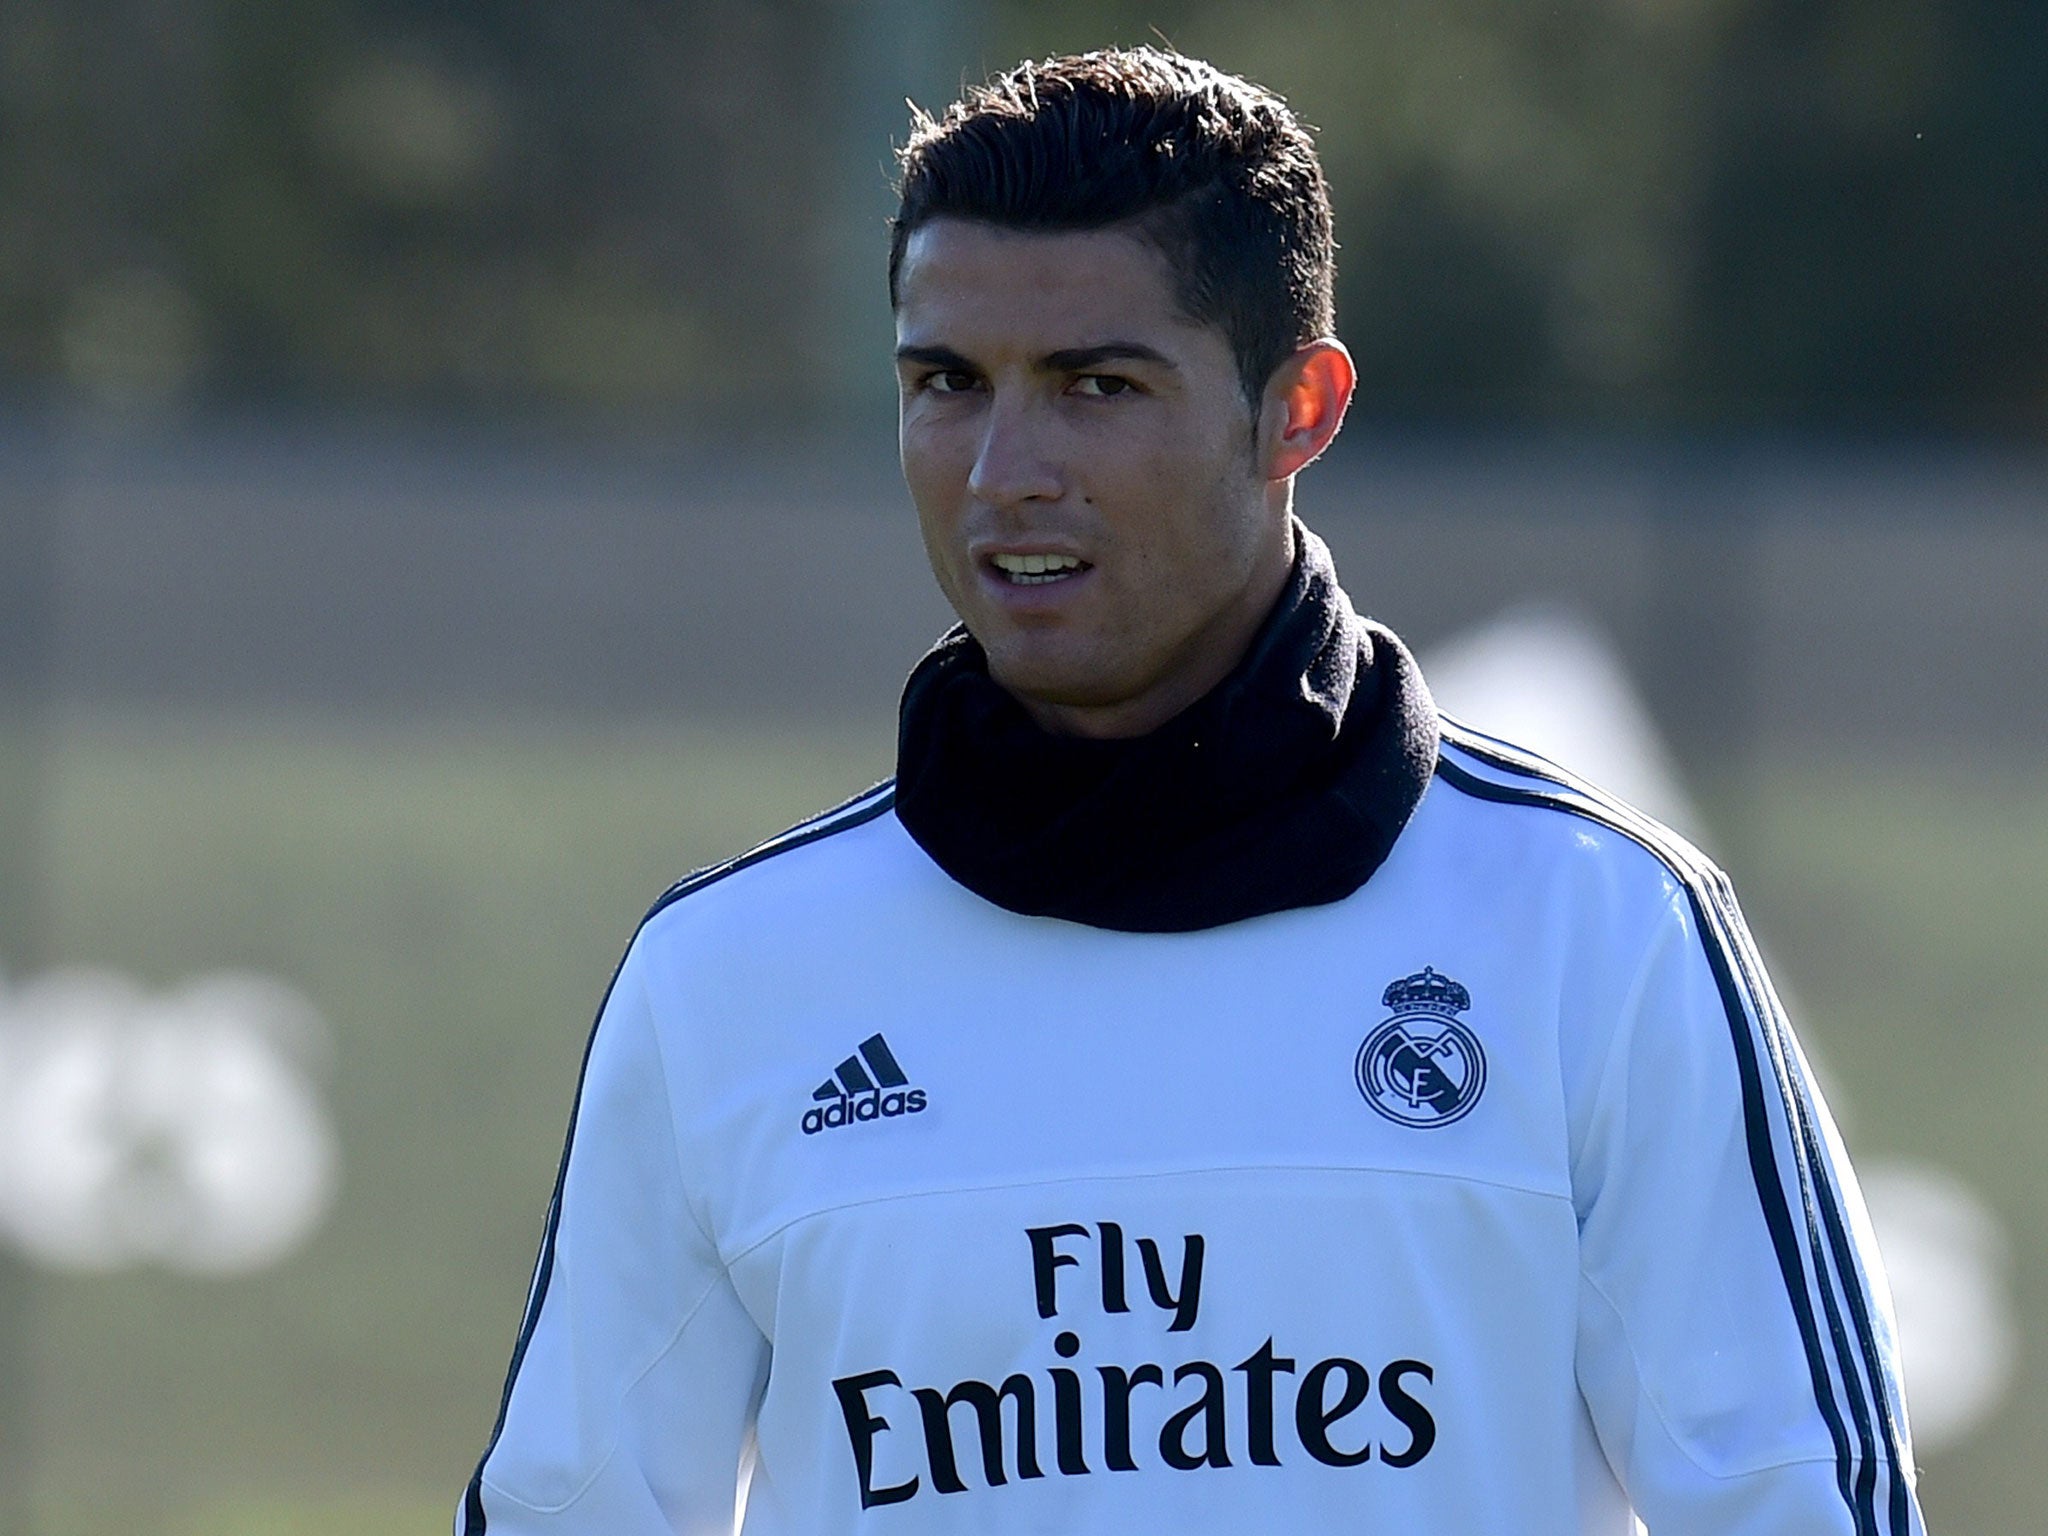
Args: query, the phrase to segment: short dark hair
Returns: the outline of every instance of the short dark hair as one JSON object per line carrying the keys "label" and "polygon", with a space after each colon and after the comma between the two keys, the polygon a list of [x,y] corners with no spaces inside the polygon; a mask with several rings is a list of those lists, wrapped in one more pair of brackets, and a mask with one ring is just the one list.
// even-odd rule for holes
{"label": "short dark hair", "polygon": [[965,93],[938,118],[917,110],[908,143],[900,152],[900,206],[893,222],[889,276],[891,305],[900,301],[899,276],[906,243],[916,229],[935,218],[955,217],[1029,231],[1091,230],[1126,224],[1160,251],[1171,267],[1176,303],[1190,318],[1224,331],[1254,410],[1274,369],[1299,347],[1334,330],[1334,245],[1328,192],[1311,136],[1279,96],[1203,62],[1147,46],[1027,62]]}

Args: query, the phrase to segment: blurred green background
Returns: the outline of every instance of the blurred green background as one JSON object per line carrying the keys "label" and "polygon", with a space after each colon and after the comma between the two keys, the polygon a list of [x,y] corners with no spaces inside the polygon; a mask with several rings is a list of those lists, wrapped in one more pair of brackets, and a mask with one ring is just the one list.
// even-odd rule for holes
{"label": "blurred green background", "polygon": [[2026,0],[1420,0],[1228,2],[1224,0],[588,0],[572,9],[510,0],[10,0],[0,23],[0,373],[16,394],[483,409],[546,404],[610,411],[777,409],[834,410],[892,387],[873,350],[884,322],[877,243],[906,94],[935,107],[982,72],[1050,51],[1164,39],[1279,88],[1320,131],[1344,250],[1338,302],[1374,414],[1592,425],[1711,423],[2039,428],[2048,304],[2038,274],[2047,165],[2048,12]]}
{"label": "blurred green background", "polygon": [[[1351,427],[1303,492],[1356,600],[1431,653],[1532,602],[1576,615],[1621,658],[1793,1002],[1861,1165],[1930,1168],[1968,1188],[1990,1225],[1957,1236],[2016,1331],[1995,1341],[2010,1376],[1975,1419],[1922,1454],[1929,1528],[1953,1536],[2036,1529],[2048,1422],[2048,679],[2048,451],[2048,7],[2011,0],[1391,0],[1379,5],[874,0],[535,3],[360,0],[10,0],[0,8],[0,1536],[319,1536],[444,1530],[496,1411],[591,1011],[638,916],[667,883],[887,774],[899,679],[943,621],[893,469],[884,218],[905,109],[1030,53],[1163,38],[1280,89],[1319,131],[1338,209],[1341,325],[1364,379]],[[85,967],[158,1001],[227,971],[281,982],[318,1020],[287,1052],[331,1135],[337,1179],[305,1239],[241,1273],[205,1276],[134,1253],[89,1270],[8,1226],[36,1151],[18,1130],[55,1090],[31,1073],[36,987]],[[101,1089],[131,1117],[157,1103],[116,1019]],[[133,1229],[175,1238],[144,1180]]]}

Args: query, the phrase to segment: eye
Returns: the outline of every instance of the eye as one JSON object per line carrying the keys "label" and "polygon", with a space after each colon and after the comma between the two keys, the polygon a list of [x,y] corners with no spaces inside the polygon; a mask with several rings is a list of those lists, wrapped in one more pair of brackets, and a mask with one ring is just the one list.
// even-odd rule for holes
{"label": "eye", "polygon": [[918,381],[919,387],[929,392],[939,394],[956,394],[970,392],[978,385],[975,376],[962,370],[936,370],[921,377]]}
{"label": "eye", "polygon": [[1111,398],[1134,392],[1136,388],[1132,381],[1121,376],[1105,374],[1085,374],[1076,378],[1073,387],[1074,392],[1087,397],[1100,398]]}

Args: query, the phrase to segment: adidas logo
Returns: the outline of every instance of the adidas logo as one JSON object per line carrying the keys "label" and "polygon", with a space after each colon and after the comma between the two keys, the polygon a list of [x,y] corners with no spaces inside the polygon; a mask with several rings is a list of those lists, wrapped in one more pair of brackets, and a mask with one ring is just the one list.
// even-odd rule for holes
{"label": "adidas logo", "polygon": [[859,1044],[858,1051],[838,1064],[834,1074],[815,1089],[812,1096],[817,1103],[803,1115],[800,1127],[806,1135],[851,1124],[923,1112],[927,1105],[925,1090],[909,1087],[907,1077],[879,1032]]}

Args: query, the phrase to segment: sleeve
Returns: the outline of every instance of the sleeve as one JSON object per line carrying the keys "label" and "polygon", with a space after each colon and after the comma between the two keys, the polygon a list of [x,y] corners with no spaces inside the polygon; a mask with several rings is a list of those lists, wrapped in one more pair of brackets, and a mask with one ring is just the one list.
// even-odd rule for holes
{"label": "sleeve", "polygon": [[678,1160],[672,1105],[637,940],[612,983],[588,1047],[564,1156],[496,1428],[457,1514],[456,1536],[666,1536],[732,1532],[741,1458],[767,1372],[769,1345],[744,1309],[688,1195]]}
{"label": "sleeve", "polygon": [[1861,1198],[1827,1110],[1762,968],[1725,879],[1709,868],[1670,887],[1670,906],[1633,968],[1624,963],[1614,991],[1597,1001],[1610,1022],[1583,1030],[1582,1059],[1565,1061],[1581,1257],[1577,1376],[1604,1453],[1652,1536],[1922,1536],[1888,1293]]}

